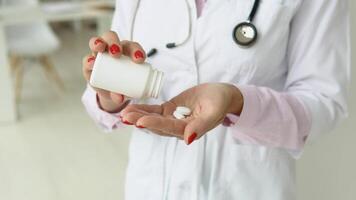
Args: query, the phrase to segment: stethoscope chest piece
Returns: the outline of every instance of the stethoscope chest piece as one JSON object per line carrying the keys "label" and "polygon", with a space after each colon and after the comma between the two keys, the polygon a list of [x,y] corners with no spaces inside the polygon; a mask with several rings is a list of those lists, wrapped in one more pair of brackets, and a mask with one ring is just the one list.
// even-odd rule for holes
{"label": "stethoscope chest piece", "polygon": [[248,47],[252,45],[257,39],[258,34],[257,31],[256,27],[251,23],[247,21],[239,24],[234,28],[233,33],[233,38],[236,43],[237,44],[244,47]]}

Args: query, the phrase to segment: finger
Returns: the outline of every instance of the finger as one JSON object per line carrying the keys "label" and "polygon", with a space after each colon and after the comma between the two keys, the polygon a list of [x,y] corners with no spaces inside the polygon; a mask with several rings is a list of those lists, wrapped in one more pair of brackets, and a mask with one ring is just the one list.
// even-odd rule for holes
{"label": "finger", "polygon": [[[88,55],[83,58],[82,63],[83,67],[82,68],[83,75],[85,79],[89,84],[90,80],[90,79],[93,67],[95,60],[96,57],[92,55]],[[110,92],[99,88],[94,88],[96,87],[91,86],[99,95],[103,97],[108,98],[110,97]]]}
{"label": "finger", "polygon": [[[123,122],[126,122],[126,124],[130,124],[131,125],[136,124],[138,119],[141,117],[148,115],[159,115],[155,113],[149,113],[140,109],[134,108],[130,108],[130,111],[128,112],[124,112],[122,111],[120,112],[120,116]],[[131,105],[126,106],[129,107],[131,107]],[[139,127],[141,127],[140,125]]]}
{"label": "finger", "polygon": [[125,109],[124,108],[121,112],[122,115],[124,115],[130,112],[136,112],[140,110],[145,112],[150,113],[162,114],[163,110],[162,106],[158,105],[154,105],[140,104],[130,104],[132,105],[128,105]]}
{"label": "finger", "polygon": [[86,81],[89,81],[90,79],[91,74],[93,67],[95,59],[95,56],[91,55],[88,55],[84,57],[82,63],[83,68],[82,66],[82,68],[84,77]]}
{"label": "finger", "polygon": [[168,134],[160,130],[156,129],[146,129],[153,133],[161,136],[169,137],[173,137],[183,140],[183,135],[176,136],[174,135]]}
{"label": "finger", "polygon": [[106,50],[107,44],[104,40],[103,38],[99,37],[92,37],[89,41],[89,46],[92,52],[96,53],[99,52],[104,52]]}
{"label": "finger", "polygon": [[123,49],[120,43],[120,40],[118,36],[115,32],[111,31],[110,31],[103,34],[102,37],[107,44],[109,54],[112,56],[117,58],[121,56],[122,52],[122,48]]}
{"label": "finger", "polygon": [[165,117],[158,115],[145,115],[147,116],[143,116],[135,123],[139,126],[142,126],[150,129],[154,129],[159,130],[167,134],[168,134],[181,137],[184,133],[185,126],[187,125],[187,122],[183,120],[178,120],[173,118]]}
{"label": "finger", "polygon": [[128,41],[126,40],[121,42],[123,49],[124,56],[125,55],[131,57],[132,60],[136,63],[143,63],[145,60],[146,56],[145,52],[141,46],[141,45],[136,42]]}
{"label": "finger", "polygon": [[148,113],[136,112],[131,112],[127,114],[123,116],[122,115],[122,119],[123,123],[127,124],[131,124],[136,126],[138,128],[147,128],[141,125],[137,125],[137,121],[142,117],[148,115]]}
{"label": "finger", "polygon": [[187,126],[185,127],[184,134],[184,139],[187,145],[189,145],[193,142],[198,139],[203,135],[210,130],[215,127],[218,122],[216,122],[207,117],[205,118],[201,117],[197,117],[188,122]]}

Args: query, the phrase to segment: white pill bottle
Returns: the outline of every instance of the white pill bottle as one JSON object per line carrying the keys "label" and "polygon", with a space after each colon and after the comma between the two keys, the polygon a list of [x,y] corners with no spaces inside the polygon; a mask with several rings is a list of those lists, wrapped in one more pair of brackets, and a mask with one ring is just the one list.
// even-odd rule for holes
{"label": "white pill bottle", "polygon": [[93,69],[90,80],[90,84],[94,87],[99,88],[113,92],[122,94],[132,98],[140,99],[153,98],[157,98],[160,92],[163,79],[163,73],[155,69],[148,63],[138,64],[134,63],[130,58],[126,56],[122,56],[119,58],[114,58],[107,53],[98,53],[94,64]]}

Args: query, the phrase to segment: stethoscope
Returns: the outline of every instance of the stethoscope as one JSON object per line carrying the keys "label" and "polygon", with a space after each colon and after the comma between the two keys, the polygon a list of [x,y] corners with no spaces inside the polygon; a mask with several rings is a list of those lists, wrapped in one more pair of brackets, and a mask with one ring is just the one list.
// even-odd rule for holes
{"label": "stethoscope", "polygon": [[[232,35],[234,42],[238,45],[243,48],[248,48],[254,45],[258,37],[258,32],[256,27],[253,23],[254,18],[257,12],[258,8],[260,4],[260,0],[255,0],[251,11],[246,21],[240,23],[235,26],[233,30]],[[192,26],[191,21],[192,17],[190,11],[189,3],[188,0],[185,0],[186,6],[187,8],[189,24],[187,36],[180,42],[171,42],[166,44],[166,48],[168,49],[172,49],[183,45],[188,41],[192,34],[191,32]],[[138,2],[134,13],[131,30],[131,41],[133,38],[134,26],[139,6],[141,0],[138,0]],[[147,57],[150,57],[158,53],[158,51],[156,48],[153,48],[147,52]]]}
{"label": "stethoscope", "polygon": [[253,20],[255,16],[259,6],[260,2],[260,0],[255,0],[251,11],[248,18],[245,22],[240,23],[234,27],[232,36],[236,44],[237,44],[243,47],[249,47],[253,45],[256,42],[258,35],[257,29],[253,23]]}

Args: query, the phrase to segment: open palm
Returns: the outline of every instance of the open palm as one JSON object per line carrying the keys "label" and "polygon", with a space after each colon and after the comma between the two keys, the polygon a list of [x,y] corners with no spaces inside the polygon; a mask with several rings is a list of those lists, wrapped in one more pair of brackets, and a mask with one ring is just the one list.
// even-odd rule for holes
{"label": "open palm", "polygon": [[[171,136],[183,139],[189,144],[196,139],[200,137],[210,130],[221,124],[227,113],[234,113],[238,114],[241,112],[243,101],[242,96],[237,88],[231,85],[222,83],[207,83],[196,86],[185,91],[168,101],[160,105],[134,104],[127,106],[121,113],[123,121],[127,123],[134,124],[140,128],[146,128],[157,134],[167,136]],[[184,106],[189,108],[192,110],[192,114],[188,117],[184,119],[176,119],[173,117],[173,113],[178,106]]]}

